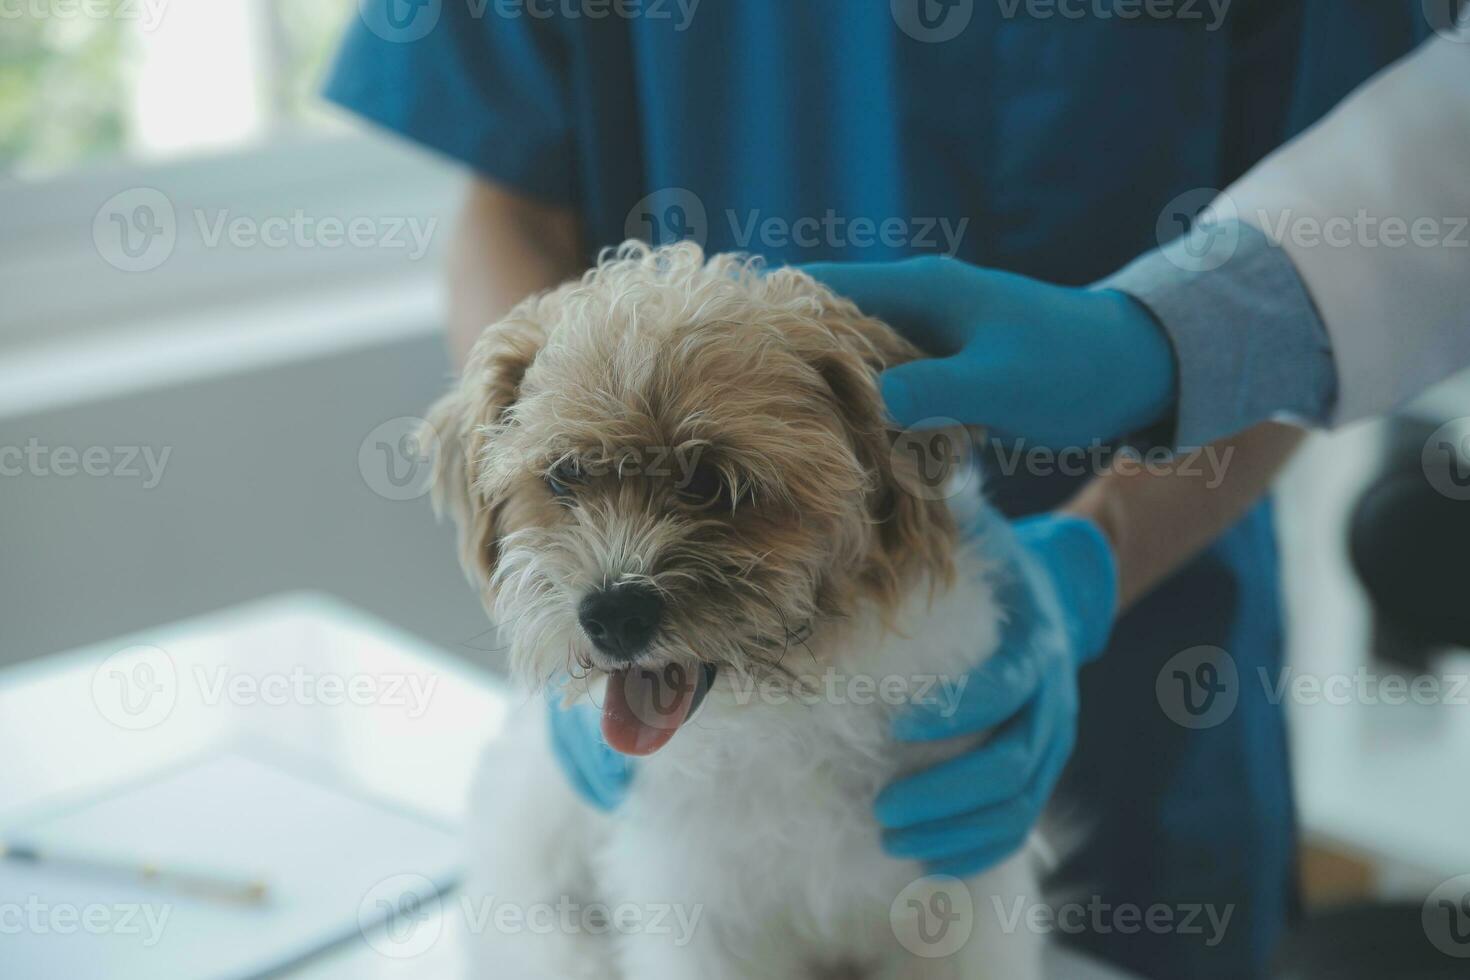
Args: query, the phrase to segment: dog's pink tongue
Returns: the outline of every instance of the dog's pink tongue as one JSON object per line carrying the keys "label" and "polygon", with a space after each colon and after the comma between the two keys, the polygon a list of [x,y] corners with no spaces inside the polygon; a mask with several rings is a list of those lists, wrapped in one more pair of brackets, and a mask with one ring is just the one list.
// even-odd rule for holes
{"label": "dog's pink tongue", "polygon": [[672,664],[662,670],[626,669],[615,672],[609,677],[602,720],[603,735],[612,748],[626,755],[651,755],[665,746],[688,717],[696,699],[698,672],[691,671],[679,664]]}

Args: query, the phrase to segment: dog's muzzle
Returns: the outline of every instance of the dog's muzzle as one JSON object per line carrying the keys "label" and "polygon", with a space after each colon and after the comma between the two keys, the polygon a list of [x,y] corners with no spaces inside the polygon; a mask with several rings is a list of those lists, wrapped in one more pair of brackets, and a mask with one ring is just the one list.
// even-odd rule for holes
{"label": "dog's muzzle", "polygon": [[630,663],[640,654],[646,651],[657,633],[663,614],[663,601],[655,590],[647,586],[635,584],[622,584],[590,593],[581,602],[578,609],[579,622],[584,632],[598,650],[619,662]]}

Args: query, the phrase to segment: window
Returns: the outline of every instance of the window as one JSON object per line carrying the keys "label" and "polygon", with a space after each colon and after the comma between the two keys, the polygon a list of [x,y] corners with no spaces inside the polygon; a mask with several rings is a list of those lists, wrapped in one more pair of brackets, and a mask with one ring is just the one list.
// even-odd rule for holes
{"label": "window", "polygon": [[240,148],[287,132],[340,127],[314,97],[334,45],[354,7],[353,0],[0,0],[0,175],[34,181],[90,165],[121,160],[159,161]]}
{"label": "window", "polygon": [[238,312],[252,303],[314,301],[334,290],[414,288],[437,275],[434,253],[460,187],[460,174],[428,154],[382,134],[368,132],[318,99],[323,75],[351,18],[358,15],[357,0],[0,0],[0,298],[0,351],[124,328],[184,322],[209,330],[217,311]]}

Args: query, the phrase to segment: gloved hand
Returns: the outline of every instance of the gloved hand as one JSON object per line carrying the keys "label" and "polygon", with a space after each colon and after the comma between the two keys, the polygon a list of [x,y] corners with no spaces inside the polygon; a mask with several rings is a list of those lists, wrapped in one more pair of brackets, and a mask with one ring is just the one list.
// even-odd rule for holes
{"label": "gloved hand", "polygon": [[999,652],[970,674],[957,705],[917,705],[895,719],[894,734],[901,741],[930,741],[995,731],[975,750],[890,784],[880,793],[875,807],[886,851],[896,857],[923,861],[930,873],[965,877],[990,867],[1021,848],[1040,816],[1074,748],[1078,707],[1077,670],[1102,652],[1111,629],[1117,601],[1117,566],[1111,545],[1095,523],[1059,512],[1008,524],[998,520],[985,529],[987,552],[1001,555],[1005,565],[997,590],[1006,615]]}
{"label": "gloved hand", "polygon": [[895,262],[808,265],[801,268],[870,315],[882,319],[936,359],[901,365],[882,374],[881,389],[891,417],[904,428],[937,416],[986,427],[1003,439],[1021,438],[1057,449],[1106,441],[1141,430],[1164,419],[1172,409],[1177,389],[1177,368],[1171,341],[1146,308],[1122,292],[1063,287],[946,258],[923,257]]}
{"label": "gloved hand", "polygon": [[601,734],[601,711],[593,705],[582,703],[563,708],[559,691],[553,690],[548,697],[552,748],[566,776],[583,798],[601,810],[610,811],[621,803],[633,778],[633,761],[610,747]]}

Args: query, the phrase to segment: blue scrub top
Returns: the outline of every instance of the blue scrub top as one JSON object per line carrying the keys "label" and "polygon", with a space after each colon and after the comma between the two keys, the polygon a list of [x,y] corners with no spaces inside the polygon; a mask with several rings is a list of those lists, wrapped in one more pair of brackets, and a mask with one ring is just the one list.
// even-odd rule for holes
{"label": "blue scrub top", "polygon": [[[885,259],[935,251],[1064,283],[1094,282],[1158,243],[1157,217],[1176,195],[1223,186],[1425,34],[1416,0],[1235,0],[1219,20],[1208,0],[1175,0],[1178,18],[1157,20],[1098,17],[1096,0],[1044,6],[963,0],[363,0],[328,87],[330,98],[513,189],[578,210],[590,251],[636,236],[658,241],[693,235],[713,250],[758,251],[775,262]],[[1254,678],[1279,667],[1282,643],[1270,509],[1263,505],[1120,622],[1109,654],[1084,673],[1080,745],[1054,805],[1070,843],[1053,881],[1062,889],[1113,904],[1234,907],[1226,935],[1103,930],[1061,937],[1149,977],[1239,980],[1261,975],[1287,923],[1294,894],[1293,816],[1283,716]],[[1155,680],[1172,656],[1206,644],[1229,651],[1241,680],[1236,710],[1213,728],[1183,727],[1162,710]],[[1051,507],[1076,489],[1072,481],[1012,477],[989,484],[1000,505],[1013,514]],[[1085,16],[1027,17],[1025,11],[1063,8]],[[1101,4],[1120,12],[1144,5]]]}

